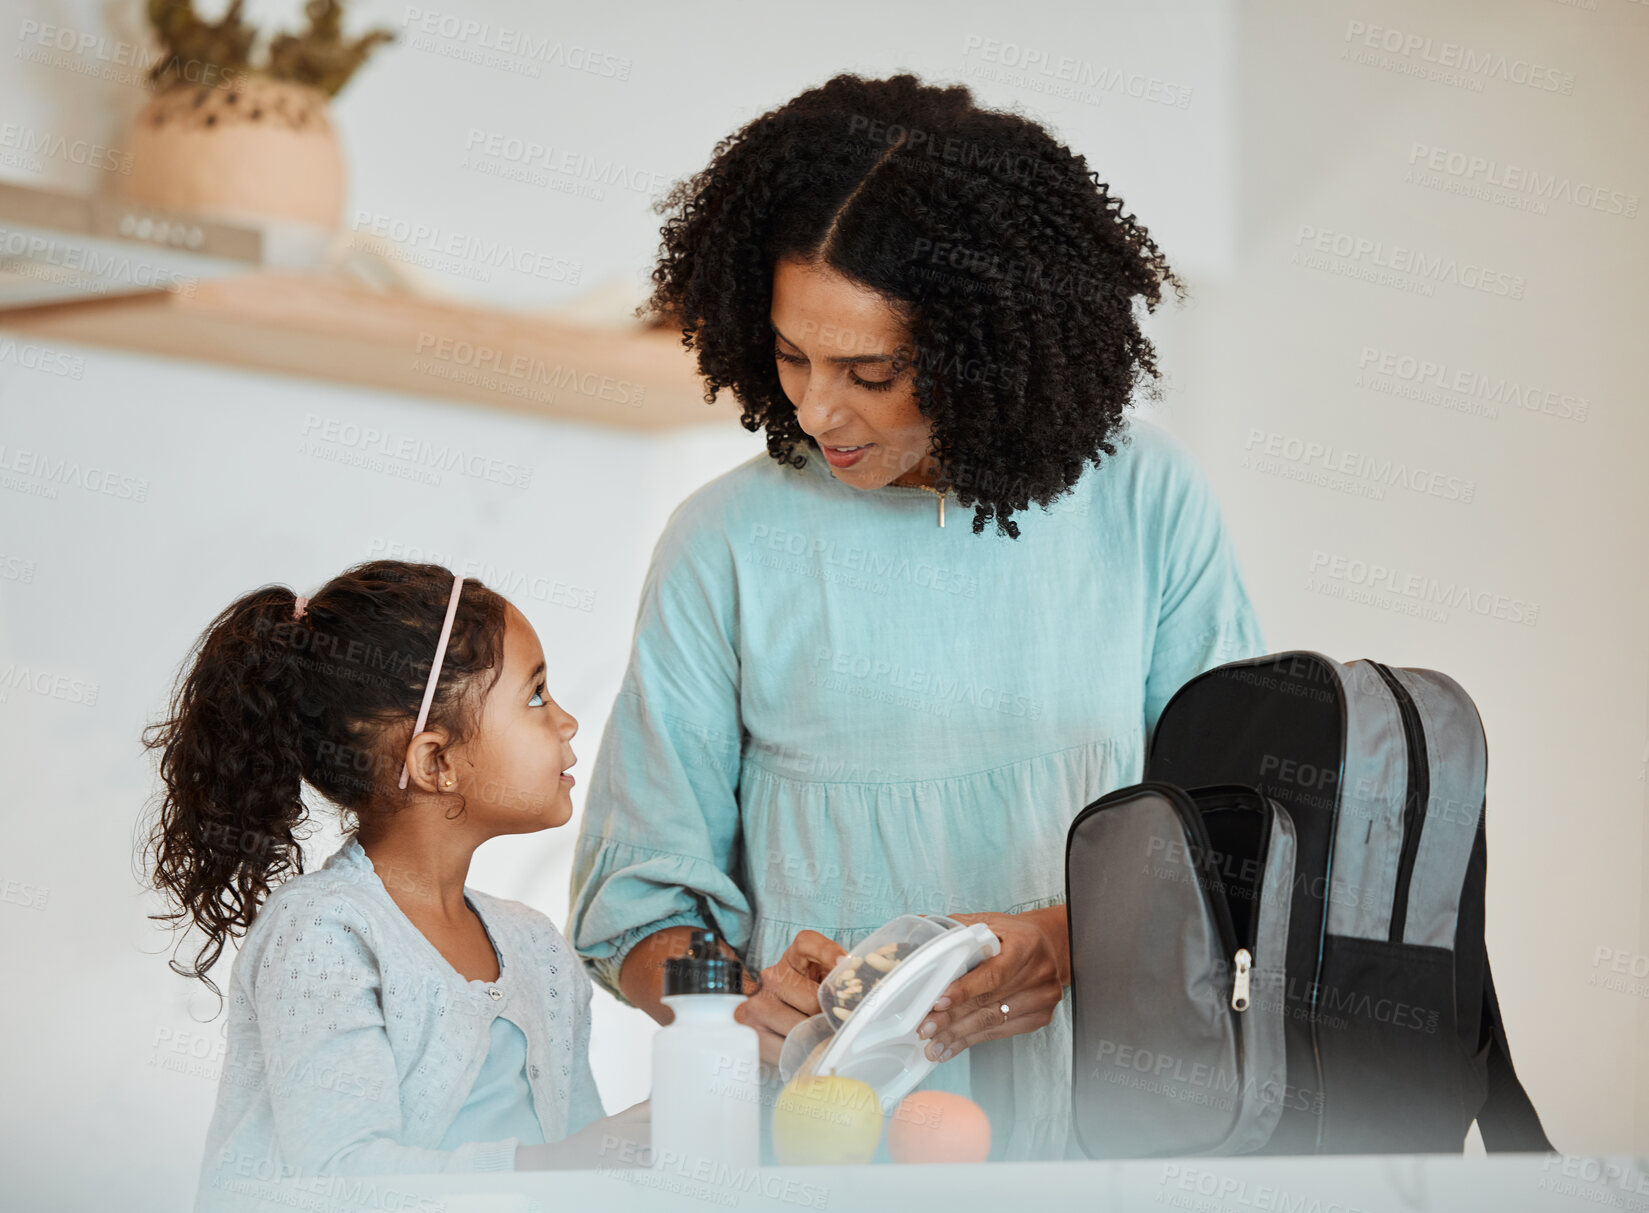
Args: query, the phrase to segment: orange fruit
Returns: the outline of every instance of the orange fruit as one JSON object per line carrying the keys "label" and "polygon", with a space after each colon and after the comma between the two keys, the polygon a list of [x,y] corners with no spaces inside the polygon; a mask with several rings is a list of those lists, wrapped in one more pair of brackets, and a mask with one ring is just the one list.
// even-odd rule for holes
{"label": "orange fruit", "polygon": [[990,1152],[991,1130],[988,1116],[977,1103],[962,1095],[938,1090],[916,1090],[900,1103],[889,1123],[888,1144],[890,1158],[899,1163],[957,1163],[986,1161]]}

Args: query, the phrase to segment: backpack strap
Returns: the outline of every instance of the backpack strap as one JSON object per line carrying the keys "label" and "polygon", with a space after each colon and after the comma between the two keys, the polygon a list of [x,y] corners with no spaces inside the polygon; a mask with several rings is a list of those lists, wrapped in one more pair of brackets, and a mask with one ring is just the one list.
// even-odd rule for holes
{"label": "backpack strap", "polygon": [[1487,1084],[1485,1102],[1476,1117],[1486,1151],[1555,1152],[1543,1129],[1537,1112],[1517,1077],[1512,1060],[1490,968],[1485,957],[1483,989],[1483,1011],[1490,1033],[1487,1056]]}

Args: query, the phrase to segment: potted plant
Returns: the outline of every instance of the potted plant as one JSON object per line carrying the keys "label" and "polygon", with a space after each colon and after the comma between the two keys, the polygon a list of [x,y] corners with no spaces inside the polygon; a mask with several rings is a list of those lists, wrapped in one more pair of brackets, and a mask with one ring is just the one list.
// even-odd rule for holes
{"label": "potted plant", "polygon": [[343,5],[337,0],[307,0],[307,30],[272,37],[260,62],[253,62],[258,31],[241,20],[242,0],[234,0],[217,23],[202,21],[189,0],[149,0],[146,14],[164,50],[148,75],[154,94],[134,119],[127,145],[133,156],[131,173],[123,177],[123,192],[131,201],[228,220],[287,220],[333,231],[340,222],[346,197],[343,155],[329,114],[329,103],[377,46],[394,39],[391,30],[374,29],[350,41],[342,36]]}

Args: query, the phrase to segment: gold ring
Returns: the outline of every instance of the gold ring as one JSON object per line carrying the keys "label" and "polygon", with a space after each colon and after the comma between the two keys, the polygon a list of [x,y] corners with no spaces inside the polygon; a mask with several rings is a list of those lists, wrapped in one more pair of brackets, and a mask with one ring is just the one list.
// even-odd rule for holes
{"label": "gold ring", "polygon": [[1008,1021],[1009,1015],[1009,1006],[1006,1002],[1000,1005],[1000,1010],[1003,1015],[1003,1020],[1004,1024]]}

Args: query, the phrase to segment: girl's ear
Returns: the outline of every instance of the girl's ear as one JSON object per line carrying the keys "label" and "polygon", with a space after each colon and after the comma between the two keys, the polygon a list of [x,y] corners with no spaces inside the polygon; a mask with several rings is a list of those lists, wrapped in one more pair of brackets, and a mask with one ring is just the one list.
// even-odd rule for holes
{"label": "girl's ear", "polygon": [[406,753],[405,760],[409,775],[407,790],[417,789],[428,794],[451,791],[456,785],[455,775],[446,750],[448,739],[443,731],[427,729],[411,738]]}

